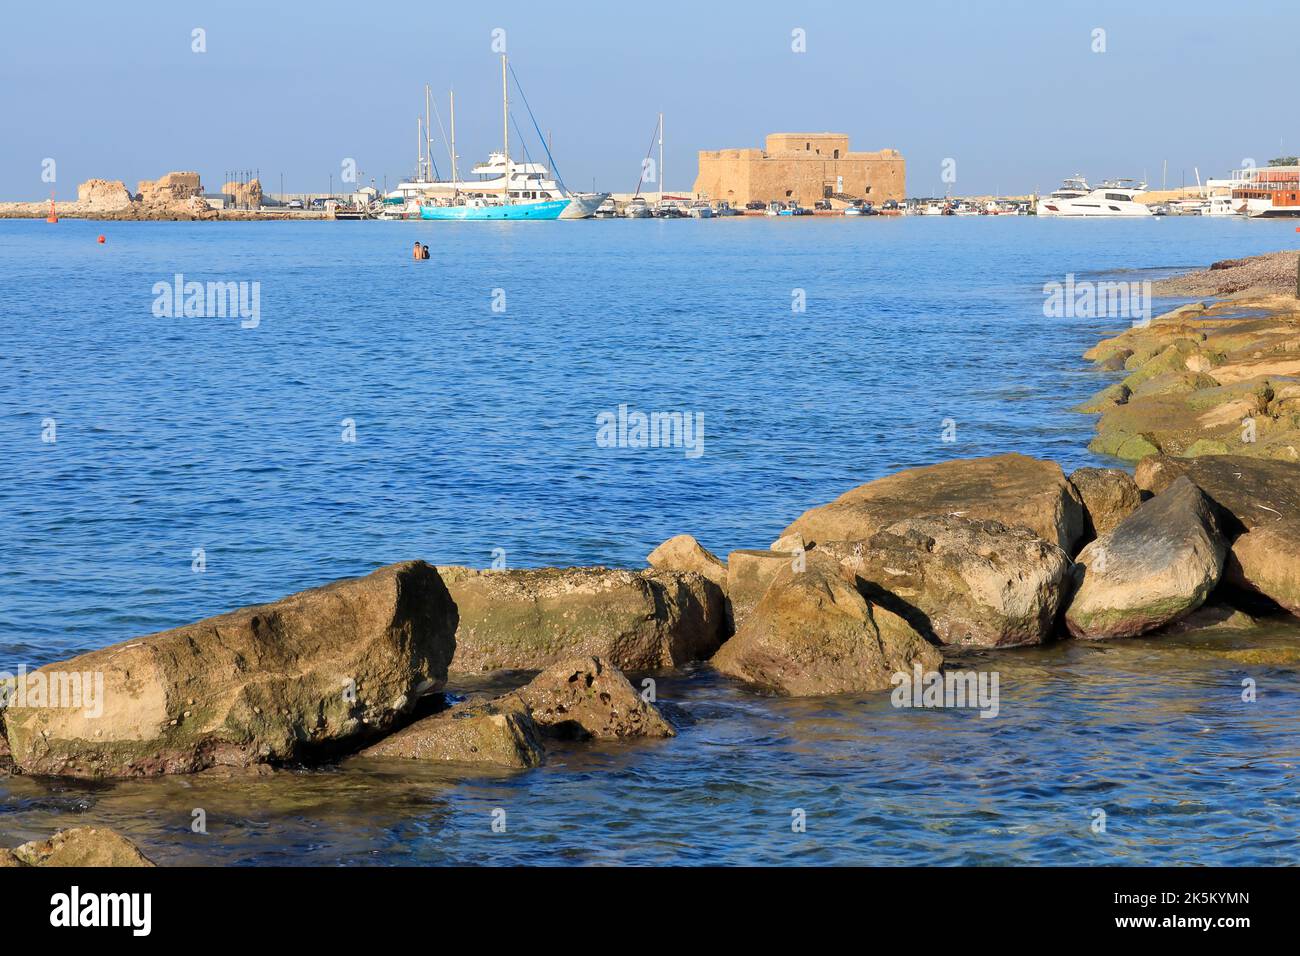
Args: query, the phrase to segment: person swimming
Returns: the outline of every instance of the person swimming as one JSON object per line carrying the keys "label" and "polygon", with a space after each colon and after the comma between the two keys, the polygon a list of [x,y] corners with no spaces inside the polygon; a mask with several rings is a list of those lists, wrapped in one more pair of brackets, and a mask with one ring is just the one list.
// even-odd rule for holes
{"label": "person swimming", "polygon": [[430,253],[429,249],[427,245],[423,245],[421,248],[421,259],[430,259]]}
{"label": "person swimming", "polygon": [[417,260],[425,258],[425,256],[422,251],[421,243],[417,241],[414,243],[413,254],[413,258]]}

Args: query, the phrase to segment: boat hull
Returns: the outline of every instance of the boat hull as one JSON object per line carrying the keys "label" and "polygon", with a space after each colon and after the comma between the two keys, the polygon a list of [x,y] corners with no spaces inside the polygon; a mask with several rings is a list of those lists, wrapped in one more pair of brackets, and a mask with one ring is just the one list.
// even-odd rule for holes
{"label": "boat hull", "polygon": [[420,205],[420,218],[424,220],[471,221],[506,220],[510,221],[531,220],[559,220],[573,200],[561,199],[503,205],[465,206],[446,206]]}
{"label": "boat hull", "polygon": [[590,218],[609,197],[609,193],[594,193],[590,194],[575,194],[571,196],[569,206],[564,209],[558,218],[566,220]]}

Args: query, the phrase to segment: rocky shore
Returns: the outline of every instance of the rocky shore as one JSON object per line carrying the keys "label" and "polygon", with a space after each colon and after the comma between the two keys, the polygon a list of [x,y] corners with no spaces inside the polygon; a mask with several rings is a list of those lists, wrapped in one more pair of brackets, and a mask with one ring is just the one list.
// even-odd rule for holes
{"label": "rocky shore", "polygon": [[[78,185],[78,198],[74,201],[53,202],[54,213],[59,217],[106,221],[241,221],[321,219],[332,218],[328,212],[311,210],[279,211],[260,209],[261,188],[256,179],[250,183],[229,183],[222,187],[225,194],[234,196],[253,208],[215,208],[202,198],[202,188],[197,172],[170,172],[156,180],[140,180],[134,193],[120,180],[90,179]],[[44,200],[35,202],[0,202],[0,219],[46,219],[51,213],[51,201]]]}
{"label": "rocky shore", "polygon": [[[1060,640],[1120,640],[1202,627],[1242,627],[1258,616],[1300,617],[1300,333],[1296,300],[1246,289],[1231,303],[1186,306],[1099,344],[1087,356],[1121,380],[1088,405],[1101,414],[1094,451],[1137,462],[1135,475],[1118,468],[1079,468],[1068,475],[1055,463],[1015,454],[942,462],[873,480],[798,515],[771,545],[714,555],[688,534],[675,536],[652,551],[644,569],[572,568],[478,570],[412,561],[47,665],[5,688],[8,706],[0,712],[0,758],[14,773],[99,779],[319,766],[341,761],[360,767],[422,760],[465,769],[525,772],[546,762],[551,741],[668,738],[691,731],[656,701],[653,675],[699,661],[761,693],[808,696],[886,691],[900,674],[940,672],[947,652],[966,647],[1006,650]],[[102,677],[98,714],[32,699],[32,687],[66,686],[69,675]],[[496,697],[458,693],[474,675],[519,675]],[[9,857],[37,859],[42,853],[21,847]]]}

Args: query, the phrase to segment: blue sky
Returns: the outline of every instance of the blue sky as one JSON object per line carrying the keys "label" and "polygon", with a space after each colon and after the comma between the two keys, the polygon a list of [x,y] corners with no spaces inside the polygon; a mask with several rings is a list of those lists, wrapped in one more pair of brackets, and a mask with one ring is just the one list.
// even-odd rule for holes
{"label": "blue sky", "polygon": [[[493,28],[505,29],[508,50],[541,126],[551,132],[559,169],[573,188],[632,189],[659,111],[665,111],[667,187],[690,188],[698,150],[760,145],[767,131],[847,131],[855,149],[900,148],[908,162],[909,194],[943,194],[942,162],[956,159],[955,193],[1051,189],[1066,175],[1147,177],[1157,186],[1167,159],[1169,184],[1227,172],[1249,156],[1261,163],[1280,152],[1300,153],[1300,111],[1294,107],[1300,8],[1296,0],[1145,2],[785,2],[707,3],[503,2],[484,4],[357,2],[64,2],[6,3],[0,13],[0,199],[41,198],[41,160],[56,159],[60,197],[72,197],[77,181],[96,176],[135,182],[174,169],[198,169],[211,187],[228,168],[258,168],[268,191],[324,191],[346,158],[355,158],[364,178],[392,184],[415,168],[415,117],[423,112],[423,83],[430,82],[445,110],[447,88],[456,87],[458,151],[466,165],[500,145],[500,66],[490,46]],[[207,53],[191,52],[193,28],[206,30]],[[792,52],[791,31],[805,30],[807,52]],[[1105,29],[1105,53],[1091,51],[1096,28]],[[446,172],[445,149],[439,136],[434,155]]]}

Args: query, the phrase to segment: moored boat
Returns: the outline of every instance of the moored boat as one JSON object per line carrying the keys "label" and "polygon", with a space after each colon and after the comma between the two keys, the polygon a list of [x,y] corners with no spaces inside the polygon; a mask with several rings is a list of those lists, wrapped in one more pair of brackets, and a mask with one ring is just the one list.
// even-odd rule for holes
{"label": "moored boat", "polygon": [[503,149],[490,154],[488,160],[470,170],[479,180],[462,181],[455,174],[455,119],[453,110],[450,150],[452,154],[452,178],[450,182],[416,183],[422,195],[419,204],[419,218],[426,220],[476,221],[483,220],[549,220],[590,218],[608,197],[607,193],[572,193],[550,176],[550,171],[543,165],[529,161],[515,162],[511,160],[509,150],[509,130],[510,124],[507,58],[502,54]]}
{"label": "moored boat", "polygon": [[1039,200],[1037,210],[1038,216],[1057,217],[1148,217],[1153,214],[1151,208],[1137,199],[1146,189],[1146,184],[1129,179],[1110,180],[1092,188],[1081,175],[1063,181],[1062,186],[1048,197]]}

